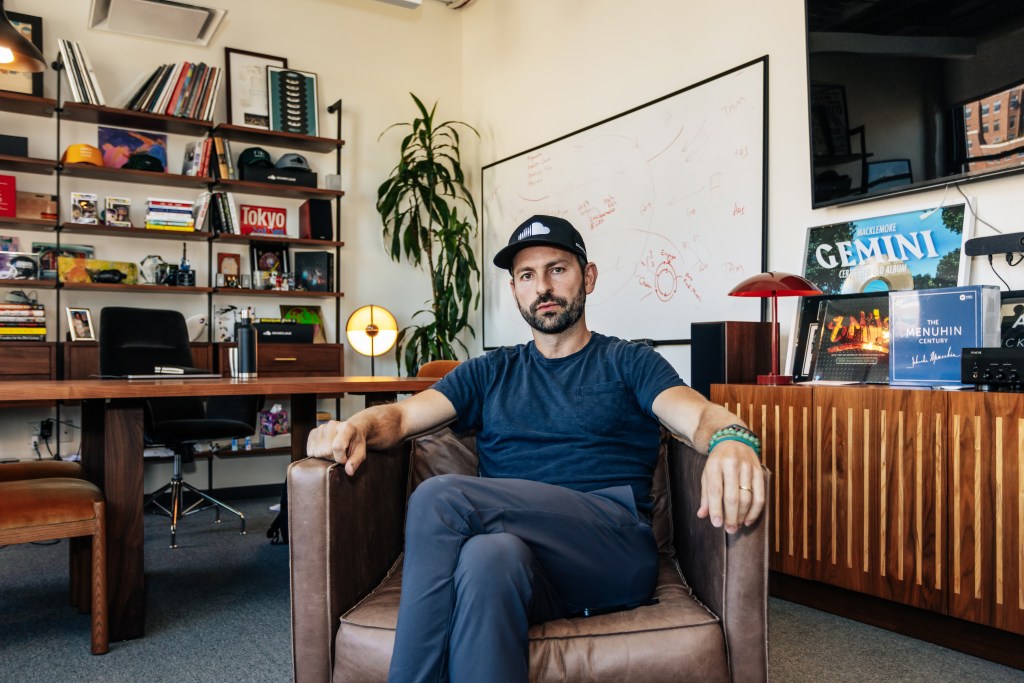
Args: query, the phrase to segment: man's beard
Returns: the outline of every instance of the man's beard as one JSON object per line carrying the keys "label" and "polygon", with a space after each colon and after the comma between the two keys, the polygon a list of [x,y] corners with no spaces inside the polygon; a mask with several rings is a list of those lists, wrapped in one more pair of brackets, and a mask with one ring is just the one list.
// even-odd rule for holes
{"label": "man's beard", "polygon": [[[585,286],[581,283],[580,289],[571,301],[560,297],[556,297],[550,292],[537,298],[528,308],[523,307],[517,300],[517,306],[525,321],[535,330],[549,334],[558,334],[572,327],[583,315],[586,301]],[[562,309],[557,315],[543,314],[537,314],[537,308],[542,304],[552,302],[558,304]]]}

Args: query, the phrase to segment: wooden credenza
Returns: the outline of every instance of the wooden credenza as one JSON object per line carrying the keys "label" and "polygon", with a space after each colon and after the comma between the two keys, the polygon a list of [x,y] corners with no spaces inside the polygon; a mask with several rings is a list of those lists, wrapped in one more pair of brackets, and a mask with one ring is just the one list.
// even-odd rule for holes
{"label": "wooden credenza", "polygon": [[740,415],[763,437],[763,463],[772,470],[770,562],[771,570],[1018,634],[1024,634],[1024,394],[961,392],[879,386],[795,386],[713,385],[711,399]]}

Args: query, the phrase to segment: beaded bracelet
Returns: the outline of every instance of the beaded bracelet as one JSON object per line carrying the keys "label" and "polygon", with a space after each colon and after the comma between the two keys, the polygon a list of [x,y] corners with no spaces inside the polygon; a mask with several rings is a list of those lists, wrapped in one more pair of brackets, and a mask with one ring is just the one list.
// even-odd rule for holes
{"label": "beaded bracelet", "polygon": [[709,441],[708,454],[721,442],[731,440],[738,441],[747,445],[759,456],[761,451],[761,442],[755,432],[741,425],[733,424],[718,430],[712,434]]}

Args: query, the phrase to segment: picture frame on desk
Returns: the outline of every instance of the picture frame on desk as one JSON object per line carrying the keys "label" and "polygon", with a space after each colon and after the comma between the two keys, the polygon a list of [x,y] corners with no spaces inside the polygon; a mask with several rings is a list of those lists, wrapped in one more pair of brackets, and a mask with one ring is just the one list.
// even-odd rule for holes
{"label": "picture frame on desk", "polygon": [[267,70],[270,66],[284,68],[289,64],[287,58],[279,57],[231,48],[225,48],[225,56],[227,108],[227,117],[229,124],[265,130],[270,130]]}
{"label": "picture frame on desk", "polygon": [[70,338],[72,342],[79,341],[97,341],[97,339],[89,308],[84,308],[66,307],[66,313]]}
{"label": "picture frame on desk", "polygon": [[[43,81],[44,73],[12,72],[0,69],[0,90],[26,94],[38,97],[43,96]],[[43,50],[43,18],[16,12],[6,12],[7,16],[15,28],[19,32],[41,51]]]}

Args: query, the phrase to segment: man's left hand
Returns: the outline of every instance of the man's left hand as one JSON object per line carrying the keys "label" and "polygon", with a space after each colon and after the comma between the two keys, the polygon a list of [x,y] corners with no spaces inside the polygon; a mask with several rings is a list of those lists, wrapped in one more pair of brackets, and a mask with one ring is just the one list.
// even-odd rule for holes
{"label": "man's left hand", "polygon": [[719,443],[710,453],[701,478],[701,504],[696,515],[701,518],[709,518],[715,527],[725,526],[727,533],[736,533],[741,524],[749,526],[756,522],[764,507],[765,499],[765,488],[760,461],[752,448],[742,442],[729,440]]}

